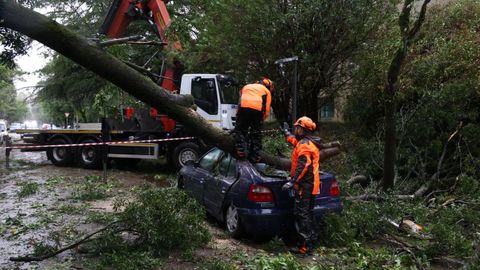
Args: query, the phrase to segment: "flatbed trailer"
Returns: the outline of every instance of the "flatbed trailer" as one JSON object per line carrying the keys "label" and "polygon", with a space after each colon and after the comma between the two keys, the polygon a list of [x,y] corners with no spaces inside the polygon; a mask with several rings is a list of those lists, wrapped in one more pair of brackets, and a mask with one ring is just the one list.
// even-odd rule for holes
{"label": "flatbed trailer", "polygon": [[79,128],[75,129],[19,129],[15,132],[22,135],[23,142],[21,152],[46,151],[47,158],[56,166],[76,166],[89,169],[96,169],[101,168],[103,155],[107,154],[108,160],[113,160],[122,166],[133,166],[143,159],[148,159],[152,160],[166,157],[169,163],[177,168],[181,168],[188,160],[197,159],[208,147],[199,139],[185,134],[182,129],[172,132],[136,130],[111,130],[99,128],[87,129]]}

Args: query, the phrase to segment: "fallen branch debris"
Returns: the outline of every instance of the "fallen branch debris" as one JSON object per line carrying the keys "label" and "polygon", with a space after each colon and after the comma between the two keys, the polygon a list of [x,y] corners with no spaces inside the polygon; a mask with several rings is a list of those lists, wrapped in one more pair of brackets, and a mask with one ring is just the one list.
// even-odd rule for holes
{"label": "fallen branch debris", "polygon": [[21,262],[43,261],[44,260],[55,256],[61,253],[66,251],[77,247],[82,244],[92,241],[91,237],[95,236],[96,235],[109,229],[122,221],[115,221],[98,230],[94,232],[89,234],[80,240],[70,245],[47,254],[40,256],[36,257],[32,256],[10,257],[10,261]]}

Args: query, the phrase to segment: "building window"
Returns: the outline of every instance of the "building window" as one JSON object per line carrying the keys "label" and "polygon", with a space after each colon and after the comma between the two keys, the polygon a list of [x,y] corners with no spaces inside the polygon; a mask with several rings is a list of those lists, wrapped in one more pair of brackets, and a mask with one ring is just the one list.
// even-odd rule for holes
{"label": "building window", "polygon": [[335,106],[334,99],[332,96],[331,98],[327,98],[323,99],[321,104],[320,111],[320,118],[334,118],[335,112]]}

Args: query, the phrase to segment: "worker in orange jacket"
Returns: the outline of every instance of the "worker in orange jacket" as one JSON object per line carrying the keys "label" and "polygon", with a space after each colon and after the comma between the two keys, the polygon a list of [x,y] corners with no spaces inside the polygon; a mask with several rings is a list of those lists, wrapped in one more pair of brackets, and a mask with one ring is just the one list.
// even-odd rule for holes
{"label": "worker in orange jacket", "polygon": [[294,208],[294,217],[299,236],[298,248],[291,251],[304,255],[312,252],[317,236],[315,231],[313,209],[316,196],[320,193],[320,177],[319,173],[320,163],[320,150],[322,147],[321,139],[312,135],[317,125],[309,118],[305,116],[300,118],[294,123],[295,131],[295,136],[289,133],[288,126],[284,127],[283,131],[287,137],[287,141],[295,147],[292,153],[292,161],[290,175],[292,179],[281,188],[287,190],[293,187],[295,191]]}
{"label": "worker in orange jacket", "polygon": [[255,83],[246,85],[241,89],[239,106],[236,117],[235,135],[237,156],[241,159],[247,158],[252,162],[260,162],[260,152],[262,148],[262,143],[261,130],[264,120],[269,116],[271,103],[271,93],[273,90],[273,83],[270,79],[265,78]]}

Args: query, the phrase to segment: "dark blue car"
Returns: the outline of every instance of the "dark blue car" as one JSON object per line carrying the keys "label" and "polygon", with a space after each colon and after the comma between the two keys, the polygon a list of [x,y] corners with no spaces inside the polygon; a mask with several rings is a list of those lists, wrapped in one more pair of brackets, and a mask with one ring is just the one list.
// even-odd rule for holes
{"label": "dark blue car", "polygon": [[[195,163],[191,162],[184,166],[180,171],[178,181],[178,187],[183,188],[191,193],[198,202],[205,206],[207,212],[221,222],[225,223],[228,233],[235,238],[245,233],[250,236],[257,237],[268,237],[278,235],[282,236],[292,232],[294,227],[293,210],[293,191],[285,191],[281,189],[286,182],[287,172],[275,169],[267,165],[260,163],[254,165],[247,161],[241,161],[237,160],[227,153],[217,148],[213,148]],[[314,210],[317,223],[319,223],[325,213],[330,211],[340,213],[343,208],[339,195],[339,189],[335,177],[330,174],[321,172],[321,194],[317,196]]]}

